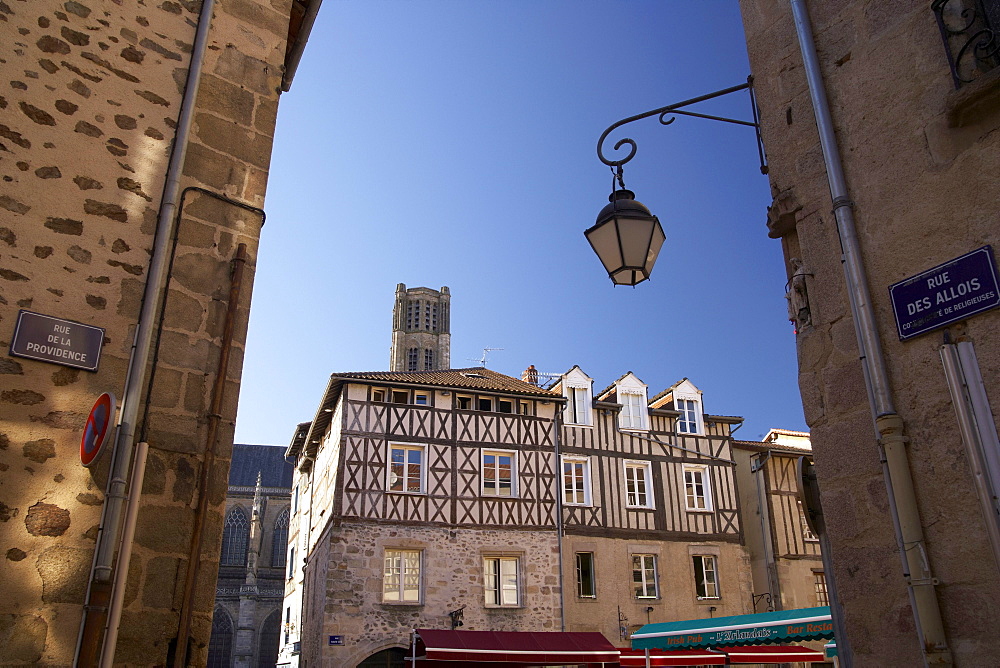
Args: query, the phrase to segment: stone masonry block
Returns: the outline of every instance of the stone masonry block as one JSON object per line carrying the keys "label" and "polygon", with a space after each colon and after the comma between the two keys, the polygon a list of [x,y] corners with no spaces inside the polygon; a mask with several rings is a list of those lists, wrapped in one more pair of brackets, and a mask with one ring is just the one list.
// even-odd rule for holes
{"label": "stone masonry block", "polygon": [[0,665],[36,665],[40,661],[47,637],[48,626],[43,618],[35,615],[13,614],[2,614],[0,618]]}
{"label": "stone masonry block", "polygon": [[252,124],[254,114],[255,98],[254,94],[222,78],[206,73],[202,78],[198,98],[198,108],[222,117],[230,119],[243,126],[248,126]]}
{"label": "stone masonry block", "polygon": [[194,513],[189,508],[181,506],[160,506],[144,505],[139,513],[136,530],[136,544],[163,554],[186,553],[189,545]]}
{"label": "stone masonry block", "polygon": [[41,553],[36,563],[36,567],[42,582],[42,591],[41,600],[45,603],[68,603],[77,604],[83,600],[92,559],[92,551],[62,546],[53,546]]}
{"label": "stone masonry block", "polygon": [[238,82],[253,92],[267,96],[272,96],[280,81],[280,77],[270,73],[271,68],[266,62],[242,53],[234,44],[227,44],[219,57],[214,70],[215,74],[234,82]]}
{"label": "stone masonry block", "polygon": [[257,167],[267,170],[270,161],[272,138],[243,128],[235,123],[207,113],[198,113],[195,120],[197,139],[209,147]]}

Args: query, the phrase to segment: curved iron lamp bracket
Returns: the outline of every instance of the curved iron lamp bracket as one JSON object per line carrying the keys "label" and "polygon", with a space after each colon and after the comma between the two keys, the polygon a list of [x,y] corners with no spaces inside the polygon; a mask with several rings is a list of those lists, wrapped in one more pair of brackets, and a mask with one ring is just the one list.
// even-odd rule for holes
{"label": "curved iron lamp bracket", "polygon": [[[669,125],[675,121],[674,115],[682,115],[742,125],[754,128],[757,140],[761,174],[767,174],[766,158],[760,133],[758,112],[753,89],[753,77],[749,76],[746,83],[724,89],[632,116],[621,120],[608,127],[599,138],[597,149],[598,156],[601,162],[611,167],[619,181],[622,182],[622,166],[636,155],[637,147],[635,140],[626,137],[615,143],[614,150],[618,151],[624,145],[629,145],[628,154],[617,160],[611,160],[606,157],[603,150],[604,143],[611,132],[628,123],[658,115],[660,124]],[[753,121],[748,121],[687,111],[681,108],[743,90],[748,90],[752,109]]]}

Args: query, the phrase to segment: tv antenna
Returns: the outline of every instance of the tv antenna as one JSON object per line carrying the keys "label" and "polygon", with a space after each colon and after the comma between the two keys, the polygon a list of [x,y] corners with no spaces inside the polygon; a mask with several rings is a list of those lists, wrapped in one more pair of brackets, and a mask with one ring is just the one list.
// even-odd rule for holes
{"label": "tv antenna", "polygon": [[478,362],[479,366],[486,367],[487,363],[488,353],[494,351],[500,351],[504,350],[503,348],[491,347],[484,347],[482,357],[478,359],[472,358],[467,358],[471,361]]}

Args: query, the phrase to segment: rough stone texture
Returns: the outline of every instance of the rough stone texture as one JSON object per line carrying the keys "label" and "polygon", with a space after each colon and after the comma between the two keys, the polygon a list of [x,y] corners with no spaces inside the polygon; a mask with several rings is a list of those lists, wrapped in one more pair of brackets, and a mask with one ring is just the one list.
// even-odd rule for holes
{"label": "rough stone texture", "polygon": [[[95,373],[7,355],[8,340],[0,351],[0,411],[4,432],[0,452],[3,494],[0,512],[8,556],[0,580],[18,583],[0,603],[0,664],[72,666],[110,457],[89,470],[79,466],[79,432],[95,397],[108,389],[120,396],[149,263],[161,194],[178,115],[201,3],[196,1],[131,3],[115,0],[0,0],[0,61],[8,76],[0,104],[0,214],[0,321],[10,326],[21,308],[105,328],[101,365]],[[244,341],[260,227],[259,218],[222,207],[186,210],[201,198],[187,197],[180,219],[194,222],[189,236],[182,221],[178,254],[185,272],[206,270],[206,276],[173,280],[166,315],[167,357],[160,362],[163,385],[151,409],[149,474],[143,495],[116,664],[165,665],[170,639],[177,634],[177,610],[146,607],[146,601],[156,602],[163,583],[148,566],[153,559],[173,559],[183,573],[205,440],[205,420],[218,358],[218,324],[208,317],[229,294],[229,267],[237,245],[245,242],[250,259],[237,328]],[[180,185],[205,187],[254,206],[262,206],[280,81],[291,0],[220,0],[213,18],[196,116],[202,120],[191,137],[189,151],[201,169],[185,168]],[[202,663],[209,635],[218,541],[209,539],[202,585],[213,580],[196,600],[192,664]],[[230,448],[243,351],[234,352],[223,409],[220,451]],[[210,482],[208,527],[220,531],[227,458]]]}
{"label": "rough stone texture", "polygon": [[[996,221],[997,180],[992,176],[1000,165],[1000,75],[994,70],[955,92],[939,31],[928,4],[842,0],[808,3],[819,59],[855,217],[861,255],[886,364],[894,409],[904,420],[909,462],[930,568],[940,583],[935,588],[955,665],[987,665],[995,662],[995,639],[1000,633],[1000,620],[974,608],[976,600],[1000,598],[1000,580],[939,355],[945,332],[939,331],[899,342],[887,287],[982,246],[1000,244],[1000,228]],[[844,278],[837,228],[828,212],[832,205],[789,3],[772,0],[740,0],[776,205],[791,196],[803,206],[781,240],[786,261],[798,256],[809,273],[807,279],[812,323],[797,332],[800,389],[811,433],[837,583],[855,665],[921,665],[922,657],[900,563]],[[949,326],[947,336],[974,344],[994,420],[1000,413],[1000,311],[994,310]]]}

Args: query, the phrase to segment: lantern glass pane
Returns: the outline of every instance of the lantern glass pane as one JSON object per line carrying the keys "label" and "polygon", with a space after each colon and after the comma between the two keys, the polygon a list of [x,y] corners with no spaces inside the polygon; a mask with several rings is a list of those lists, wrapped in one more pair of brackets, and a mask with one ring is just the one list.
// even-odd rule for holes
{"label": "lantern glass pane", "polygon": [[586,235],[592,246],[609,274],[623,266],[614,217],[603,224],[588,231]]}
{"label": "lantern glass pane", "polygon": [[624,266],[638,269],[645,266],[650,247],[651,238],[655,221],[651,218],[646,219],[618,217],[619,232],[623,253]]}
{"label": "lantern glass pane", "polygon": [[645,265],[647,274],[650,273],[657,258],[659,252],[665,240],[665,235],[661,226],[658,220],[656,220],[652,234],[652,238]]}

